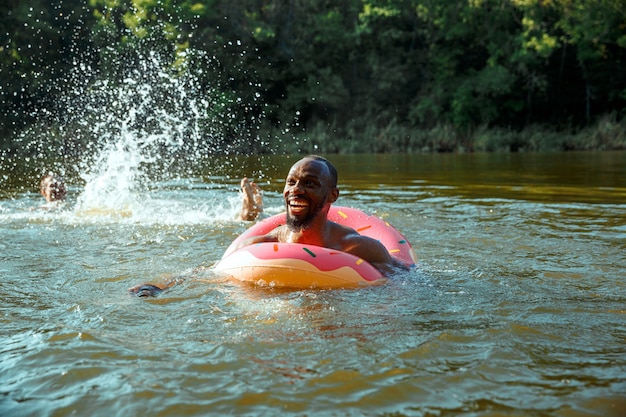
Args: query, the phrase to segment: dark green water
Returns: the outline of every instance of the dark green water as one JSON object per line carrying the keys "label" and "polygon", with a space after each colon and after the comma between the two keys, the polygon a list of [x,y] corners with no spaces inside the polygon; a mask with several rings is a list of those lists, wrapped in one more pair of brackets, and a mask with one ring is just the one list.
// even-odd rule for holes
{"label": "dark green water", "polygon": [[[594,153],[425,155],[343,155],[330,157],[340,171],[341,203],[379,214],[404,233],[412,243],[421,262],[417,270],[395,277],[384,287],[353,291],[307,291],[281,292],[243,287],[213,278],[210,268],[233,238],[248,226],[234,219],[238,208],[237,179],[244,175],[261,176],[268,213],[280,212],[282,179],[294,158],[274,157],[216,161],[216,167],[196,176],[152,183],[150,192],[117,185],[90,195],[79,178],[70,176],[70,200],[62,210],[31,210],[43,204],[26,162],[21,170],[4,165],[0,205],[0,416],[130,416],[278,415],[511,416],[622,416],[626,403],[626,153]],[[125,289],[141,282],[158,280],[169,274],[184,274],[186,282],[154,300],[129,297]]]}

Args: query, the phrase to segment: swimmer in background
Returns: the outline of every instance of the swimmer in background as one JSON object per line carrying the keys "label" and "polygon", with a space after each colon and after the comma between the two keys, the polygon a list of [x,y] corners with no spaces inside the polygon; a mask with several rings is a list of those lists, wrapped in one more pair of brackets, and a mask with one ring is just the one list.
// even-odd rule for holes
{"label": "swimmer in background", "polygon": [[[399,261],[392,258],[384,245],[377,240],[360,234],[353,229],[328,220],[327,216],[331,206],[339,196],[337,185],[338,176],[336,168],[325,158],[315,155],[309,155],[296,162],[290,169],[286,179],[283,194],[286,212],[286,222],[265,235],[252,237],[242,242],[238,248],[261,242],[278,242],[316,245],[352,254],[367,261],[385,275],[407,268]],[[244,178],[241,183],[243,194],[243,205],[239,215],[242,220],[255,220],[262,211],[262,195],[257,185]],[[130,293],[139,296],[154,296],[178,283],[177,278],[162,284],[143,284],[129,289]]]}
{"label": "swimmer in background", "polygon": [[53,172],[49,172],[41,178],[40,185],[40,193],[45,199],[47,204],[43,208],[49,208],[64,203],[67,195],[67,189],[63,178],[59,175]]}

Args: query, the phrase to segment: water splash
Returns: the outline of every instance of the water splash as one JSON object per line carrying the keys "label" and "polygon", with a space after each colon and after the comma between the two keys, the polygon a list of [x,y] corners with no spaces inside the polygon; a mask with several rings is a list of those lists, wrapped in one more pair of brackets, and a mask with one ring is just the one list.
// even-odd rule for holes
{"label": "water splash", "polygon": [[[236,140],[226,140],[234,131],[249,132],[249,126],[236,126],[237,112],[236,101],[225,96],[224,89],[217,85],[208,89],[202,86],[196,77],[188,71],[172,68],[156,53],[148,53],[131,68],[122,70],[123,75],[117,83],[107,78],[94,80],[67,93],[62,99],[63,116],[56,120],[60,130],[55,133],[64,140],[37,139],[35,146],[41,148],[41,143],[47,143],[48,150],[56,145],[58,154],[71,156],[73,174],[84,182],[84,190],[77,199],[77,210],[83,212],[117,213],[126,216],[139,208],[152,191],[165,181],[189,178],[210,172],[214,155],[227,154],[241,144]],[[71,79],[93,78],[92,69],[85,65],[77,65]],[[249,140],[249,134],[241,133],[239,140]]]}
{"label": "water splash", "polygon": [[[266,139],[259,138],[259,127],[264,120],[261,86],[246,71],[242,53],[241,68],[237,68],[236,58],[228,65],[228,72],[209,52],[192,50],[156,52],[148,40],[125,49],[106,47],[95,56],[76,57],[71,71],[63,76],[54,87],[42,87],[49,91],[63,92],[51,105],[35,110],[38,122],[12,142],[17,146],[8,151],[0,150],[0,190],[5,197],[20,199],[26,195],[25,205],[37,199],[36,191],[41,173],[53,170],[65,178],[72,191],[71,206],[77,214],[103,215],[130,218],[146,211],[147,202],[156,208],[165,191],[188,188],[195,181],[210,189],[210,182],[231,179],[238,160],[227,156],[253,153],[260,148],[265,152],[272,152]],[[230,212],[234,203],[230,196],[215,199],[222,205],[219,210],[191,205],[191,213],[220,216]],[[246,48],[239,43],[223,47],[233,49],[233,57]],[[263,172],[255,167],[253,172],[245,172],[246,177]]]}

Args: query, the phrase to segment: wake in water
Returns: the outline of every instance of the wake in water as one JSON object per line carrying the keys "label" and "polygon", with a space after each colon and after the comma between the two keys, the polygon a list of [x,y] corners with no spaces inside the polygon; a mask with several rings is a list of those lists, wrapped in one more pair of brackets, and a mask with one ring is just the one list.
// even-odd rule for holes
{"label": "wake in water", "polygon": [[241,208],[241,195],[232,184],[218,185],[207,183],[199,183],[193,188],[181,190],[176,188],[168,188],[167,183],[155,184],[156,189],[153,193],[147,192],[138,193],[134,192],[120,193],[118,188],[109,200],[107,193],[111,191],[110,187],[99,190],[96,183],[89,192],[95,192],[95,197],[90,199],[88,192],[71,187],[69,201],[62,203],[45,203],[41,197],[32,193],[23,194],[14,199],[0,201],[0,220],[4,223],[18,222],[39,223],[60,222],[68,225],[95,224],[99,223],[108,224],[165,225],[163,226],[238,223],[238,215]]}

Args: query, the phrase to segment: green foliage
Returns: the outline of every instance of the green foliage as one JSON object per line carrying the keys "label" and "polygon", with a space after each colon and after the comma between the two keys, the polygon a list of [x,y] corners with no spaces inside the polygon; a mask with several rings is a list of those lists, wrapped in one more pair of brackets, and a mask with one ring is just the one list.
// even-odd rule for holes
{"label": "green foliage", "polygon": [[[293,1],[265,0],[66,0],[62,3],[8,0],[0,4],[0,111],[0,133],[4,137],[42,119],[42,115],[60,115],[59,98],[77,82],[66,77],[79,64],[93,69],[83,84],[105,79],[120,84],[128,68],[138,68],[149,50],[159,55],[171,72],[184,78],[193,75],[198,90],[220,90],[205,118],[221,119],[230,132],[223,137],[224,146],[243,129],[289,151],[414,152],[421,151],[578,149],[588,146],[602,148],[623,147],[622,139],[609,139],[621,130],[626,100],[626,3],[620,0],[467,0],[351,0]],[[266,147],[252,142],[245,151],[262,151]],[[546,132],[560,130],[566,138],[560,141]]]}
{"label": "green foliage", "polygon": [[46,1],[36,0],[24,3],[14,0],[6,0],[0,6],[0,134],[20,129],[31,120],[35,111],[41,107],[48,108],[53,107],[55,97],[62,93],[68,80],[64,79],[64,75],[73,64],[72,58],[77,54],[89,53],[90,44],[78,41],[88,37],[88,28],[94,24],[82,1],[73,0],[52,4]]}

